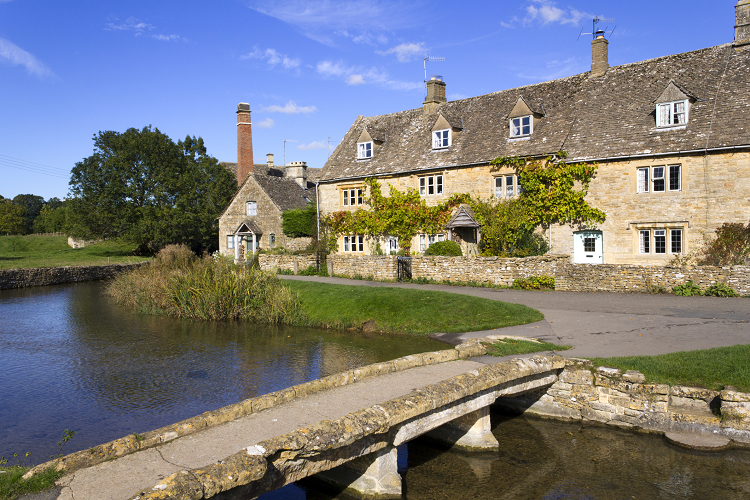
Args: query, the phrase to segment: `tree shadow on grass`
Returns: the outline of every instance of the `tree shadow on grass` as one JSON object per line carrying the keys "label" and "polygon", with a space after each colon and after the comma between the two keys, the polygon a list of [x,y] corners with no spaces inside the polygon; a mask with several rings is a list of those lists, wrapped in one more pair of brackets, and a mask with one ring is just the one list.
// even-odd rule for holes
{"label": "tree shadow on grass", "polygon": [[0,261],[4,261],[17,260],[23,259],[25,257],[4,257],[0,256]]}

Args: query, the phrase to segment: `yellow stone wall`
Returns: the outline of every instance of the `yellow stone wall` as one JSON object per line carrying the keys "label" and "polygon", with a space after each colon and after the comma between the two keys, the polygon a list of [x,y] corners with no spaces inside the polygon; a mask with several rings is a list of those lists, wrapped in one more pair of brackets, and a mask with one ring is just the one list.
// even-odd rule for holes
{"label": "yellow stone wall", "polygon": [[[587,202],[607,213],[607,219],[603,224],[589,228],[603,231],[604,263],[620,264],[665,265],[674,255],[639,255],[638,230],[649,228],[683,228],[683,255],[700,247],[706,233],[710,234],[724,222],[747,222],[750,218],[750,152],[720,153],[719,154],[678,156],[661,158],[603,162],[599,164],[597,174],[590,187]],[[456,193],[467,193],[484,198],[494,195],[494,177],[514,173],[511,169],[494,170],[486,164],[479,166],[432,171],[421,175],[443,174],[443,195],[424,196],[428,204],[432,206]],[[637,193],[636,184],[638,167],[681,165],[681,190],[675,191]],[[320,184],[320,208],[323,213],[359,208],[341,206],[342,190],[362,186],[362,182],[350,181],[333,184]],[[566,226],[553,226],[551,230],[551,253],[573,255],[573,228]],[[390,183],[403,192],[408,186],[418,190],[420,175],[414,174],[379,178],[385,194]],[[364,254],[371,254],[374,241],[366,239]],[[412,250],[418,249],[418,238],[412,240]],[[340,252],[343,240],[339,238]]]}

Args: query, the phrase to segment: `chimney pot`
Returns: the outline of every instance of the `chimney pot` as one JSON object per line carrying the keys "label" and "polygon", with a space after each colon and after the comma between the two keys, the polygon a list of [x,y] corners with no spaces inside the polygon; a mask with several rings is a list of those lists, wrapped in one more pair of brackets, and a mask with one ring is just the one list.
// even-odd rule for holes
{"label": "chimney pot", "polygon": [[609,67],[608,60],[608,40],[603,37],[603,35],[600,35],[592,41],[592,57],[591,76],[600,76],[605,74]]}
{"label": "chimney pot", "polygon": [[427,95],[423,104],[424,108],[424,114],[429,115],[434,114],[438,107],[442,103],[447,102],[445,91],[446,84],[442,81],[442,77],[439,75],[431,75],[430,78],[426,83]]}

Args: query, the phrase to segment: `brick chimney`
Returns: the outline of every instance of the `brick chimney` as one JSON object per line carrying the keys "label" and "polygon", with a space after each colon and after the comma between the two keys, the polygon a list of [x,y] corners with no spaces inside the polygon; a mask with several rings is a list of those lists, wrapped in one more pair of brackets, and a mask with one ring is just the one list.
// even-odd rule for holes
{"label": "brick chimney", "polygon": [[734,46],[737,47],[744,46],[750,44],[750,0],[739,0],[736,5],[736,20]]}
{"label": "brick chimney", "polygon": [[605,39],[603,35],[598,35],[592,42],[592,57],[591,76],[599,76],[604,75],[609,67],[608,60],[608,40]]}
{"label": "brick chimney", "polygon": [[266,155],[267,159],[267,165],[269,168],[273,167],[273,154],[268,154]]}
{"label": "brick chimney", "polygon": [[238,186],[242,184],[248,175],[252,174],[254,169],[252,142],[251,119],[251,111],[248,103],[239,103],[237,113],[237,144],[238,148],[237,163],[237,178]]}
{"label": "brick chimney", "polygon": [[429,115],[434,114],[441,103],[447,102],[445,91],[446,84],[442,80],[442,76],[438,75],[430,75],[430,79],[426,82],[427,96],[423,104],[424,108],[424,114]]}

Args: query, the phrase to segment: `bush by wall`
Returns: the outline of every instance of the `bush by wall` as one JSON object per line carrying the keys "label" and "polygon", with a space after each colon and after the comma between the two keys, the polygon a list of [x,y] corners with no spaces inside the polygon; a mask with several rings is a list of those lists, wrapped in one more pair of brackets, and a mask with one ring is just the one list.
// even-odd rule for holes
{"label": "bush by wall", "polygon": [[456,242],[448,240],[432,243],[424,252],[424,256],[463,256],[460,246]]}

